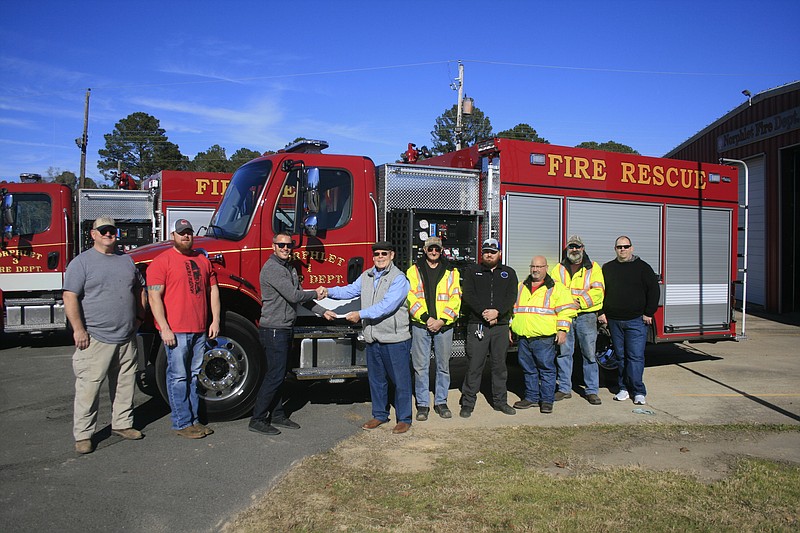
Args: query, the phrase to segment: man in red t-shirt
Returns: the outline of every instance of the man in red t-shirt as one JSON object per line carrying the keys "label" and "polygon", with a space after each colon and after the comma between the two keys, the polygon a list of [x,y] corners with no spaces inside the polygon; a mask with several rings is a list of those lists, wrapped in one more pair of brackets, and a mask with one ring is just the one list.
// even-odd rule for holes
{"label": "man in red t-shirt", "polygon": [[[167,386],[168,398],[171,409],[172,428],[179,436],[196,439],[205,437],[214,431],[199,422],[197,384],[207,340],[215,338],[219,334],[220,312],[221,307],[216,275],[209,260],[202,254],[192,249],[194,229],[189,220],[179,219],[174,223],[172,234],[173,248],[162,253],[154,259],[147,271],[147,282],[151,310],[167,351]],[[208,326],[208,305],[209,295],[212,318]]]}

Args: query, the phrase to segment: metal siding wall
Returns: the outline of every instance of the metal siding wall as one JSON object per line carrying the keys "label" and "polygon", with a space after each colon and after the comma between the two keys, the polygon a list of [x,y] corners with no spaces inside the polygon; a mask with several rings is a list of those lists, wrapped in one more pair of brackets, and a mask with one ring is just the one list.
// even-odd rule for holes
{"label": "metal siding wall", "polygon": [[504,241],[504,263],[514,268],[521,282],[527,277],[531,258],[536,255],[544,255],[551,267],[559,261],[561,250],[561,198],[508,193],[505,200],[504,219],[505,236]]}
{"label": "metal siding wall", "polygon": [[718,327],[729,322],[729,291],[731,214],[729,210],[720,209],[668,206],[666,216],[666,260],[664,278],[665,291],[664,310],[664,325],[675,327]]}
{"label": "metal siding wall", "polygon": [[578,199],[569,199],[567,203],[567,235],[576,234],[580,235],[584,243],[586,251],[590,258],[602,265],[616,257],[614,247],[615,239],[621,235],[629,236],[634,246],[635,253],[650,265],[660,275],[661,265],[661,206],[649,204],[627,204],[610,201]]}

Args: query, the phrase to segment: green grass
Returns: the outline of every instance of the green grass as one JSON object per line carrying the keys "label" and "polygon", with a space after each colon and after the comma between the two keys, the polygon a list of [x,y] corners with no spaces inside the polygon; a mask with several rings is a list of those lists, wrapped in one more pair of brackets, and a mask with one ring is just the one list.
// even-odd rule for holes
{"label": "green grass", "polygon": [[[659,471],[636,467],[611,467],[587,461],[586,454],[613,446],[623,448],[639,443],[672,441],[724,448],[724,443],[759,438],[776,432],[798,432],[797,426],[655,426],[599,426],[580,428],[507,428],[488,431],[462,430],[405,440],[373,434],[358,435],[330,452],[310,458],[288,474],[272,491],[228,527],[235,531],[262,531],[266,526],[275,531],[731,531],[796,531],[800,526],[800,465],[743,457],[730,457],[728,475],[714,482],[679,469]],[[430,464],[414,472],[403,471],[403,458],[414,458],[414,454],[425,456]]]}

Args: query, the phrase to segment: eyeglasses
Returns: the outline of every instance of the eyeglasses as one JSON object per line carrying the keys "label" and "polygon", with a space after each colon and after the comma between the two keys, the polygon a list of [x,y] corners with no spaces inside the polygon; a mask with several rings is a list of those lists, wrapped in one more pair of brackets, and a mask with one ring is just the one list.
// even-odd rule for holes
{"label": "eyeglasses", "polygon": [[432,245],[427,248],[427,251],[430,251],[441,252],[441,247],[440,247],[436,245]]}
{"label": "eyeglasses", "polygon": [[95,229],[100,235],[107,235],[116,236],[117,232],[117,228],[114,226],[109,225],[105,225],[99,227]]}
{"label": "eyeglasses", "polygon": [[569,244],[568,247],[568,249],[579,249],[583,248],[583,245],[573,244]]}
{"label": "eyeglasses", "polygon": [[387,251],[374,251],[373,254],[374,257],[379,257],[389,256],[391,252]]}
{"label": "eyeglasses", "polygon": [[546,269],[547,267],[547,265],[530,265],[530,268],[533,269]]}
{"label": "eyeglasses", "polygon": [[630,248],[631,248],[632,245],[628,244],[629,245],[616,245],[615,247],[617,250],[626,249],[626,250]]}
{"label": "eyeglasses", "polygon": [[281,249],[286,248],[293,249],[294,247],[294,243],[290,242],[289,243],[283,242],[278,242],[276,243],[272,243],[276,246]]}

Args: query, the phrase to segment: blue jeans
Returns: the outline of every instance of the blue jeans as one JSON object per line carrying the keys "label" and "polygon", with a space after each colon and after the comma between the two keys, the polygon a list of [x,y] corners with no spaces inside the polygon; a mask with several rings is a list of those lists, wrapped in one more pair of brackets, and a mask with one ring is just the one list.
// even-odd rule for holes
{"label": "blue jeans", "polygon": [[596,358],[597,320],[596,312],[580,314],[573,319],[572,326],[567,334],[566,341],[560,348],[560,354],[557,359],[558,371],[558,390],[565,394],[571,392],[575,341],[577,336],[581,351],[583,364],[583,372],[585,388],[585,394],[597,394],[599,390],[599,371]]}
{"label": "blue jeans", "polygon": [[627,390],[632,395],[646,395],[646,390],[643,380],[643,375],[645,359],[645,350],[647,335],[647,326],[641,317],[629,320],[607,320],[618,365],[618,385],[620,390]]}
{"label": "blue jeans", "polygon": [[555,336],[539,338],[520,338],[518,346],[518,360],[523,371],[525,388],[524,398],[534,403],[554,403],[554,399],[556,384],[556,363]]}
{"label": "blue jeans", "polygon": [[172,429],[179,430],[191,426],[198,421],[199,396],[197,390],[198,376],[200,372],[207,339],[206,332],[200,333],[174,333],[177,343],[175,347],[166,347],[167,353],[167,386],[168,398],[171,410]]}
{"label": "blue jeans", "polygon": [[388,394],[390,381],[395,387],[394,403],[398,422],[411,423],[412,409],[412,384],[410,358],[411,339],[395,343],[387,343],[373,342],[367,344],[366,351],[369,384],[372,406],[372,417],[381,421],[389,421],[389,403]]}
{"label": "blue jeans", "polygon": [[287,329],[259,328],[259,335],[264,351],[266,366],[266,371],[257,395],[253,411],[252,420],[280,420],[286,418],[282,405],[281,390],[286,374],[288,357],[294,331]]}
{"label": "blue jeans", "polygon": [[412,349],[411,353],[414,370],[416,399],[418,407],[429,407],[430,401],[430,396],[429,392],[430,386],[429,376],[431,343],[433,345],[436,364],[434,399],[434,405],[446,404],[450,385],[449,362],[452,352],[453,332],[452,328],[442,332],[433,333],[424,328],[412,326]]}

